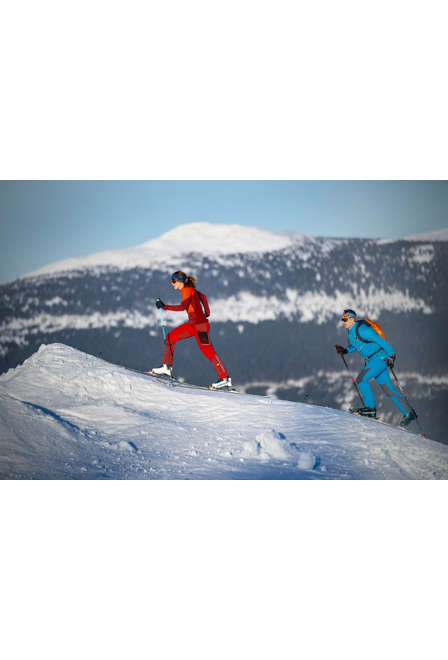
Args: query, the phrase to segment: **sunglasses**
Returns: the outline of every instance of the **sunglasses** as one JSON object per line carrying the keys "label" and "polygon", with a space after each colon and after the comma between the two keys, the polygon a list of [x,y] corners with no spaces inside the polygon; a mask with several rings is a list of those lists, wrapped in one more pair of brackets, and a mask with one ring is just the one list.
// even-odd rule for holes
{"label": "sunglasses", "polygon": [[343,322],[345,322],[351,319],[352,318],[354,318],[350,316],[348,317],[342,317],[341,320]]}

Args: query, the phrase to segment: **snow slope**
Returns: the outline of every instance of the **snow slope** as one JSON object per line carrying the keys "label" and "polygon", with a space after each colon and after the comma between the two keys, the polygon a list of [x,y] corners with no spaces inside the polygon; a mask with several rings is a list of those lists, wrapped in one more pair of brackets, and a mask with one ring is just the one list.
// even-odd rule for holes
{"label": "snow slope", "polygon": [[448,447],[412,434],[332,409],[256,396],[178,387],[106,362],[61,344],[50,344],[42,347],[22,365],[0,376],[0,476],[4,479],[344,479],[448,479]]}

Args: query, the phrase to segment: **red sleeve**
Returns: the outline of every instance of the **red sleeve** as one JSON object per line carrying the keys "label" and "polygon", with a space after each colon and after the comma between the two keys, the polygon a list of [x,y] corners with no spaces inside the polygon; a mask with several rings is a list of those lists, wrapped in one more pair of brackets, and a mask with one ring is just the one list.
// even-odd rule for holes
{"label": "red sleeve", "polygon": [[166,305],[162,308],[165,310],[172,311],[185,311],[188,305],[191,300],[191,295],[190,297],[181,302],[179,305]]}

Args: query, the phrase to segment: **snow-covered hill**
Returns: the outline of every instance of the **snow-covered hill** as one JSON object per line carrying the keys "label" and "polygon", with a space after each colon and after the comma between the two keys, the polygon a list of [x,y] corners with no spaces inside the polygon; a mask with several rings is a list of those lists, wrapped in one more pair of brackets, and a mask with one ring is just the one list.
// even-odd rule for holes
{"label": "snow-covered hill", "polygon": [[[134,247],[123,249],[105,251],[86,256],[75,257],[54,262],[27,274],[23,278],[85,270],[96,271],[106,268],[125,270],[136,268],[171,268],[183,255],[199,254],[217,259],[226,255],[262,254],[274,252],[288,248],[301,247],[305,254],[311,255],[322,240],[314,236],[291,232],[277,232],[249,226],[230,224],[217,224],[205,222],[195,222],[180,225],[156,238]],[[402,238],[407,241],[427,242],[448,240],[448,228],[431,232]],[[348,239],[327,239],[325,251],[330,251],[333,246],[346,243]],[[385,244],[397,242],[397,239],[370,239],[372,243]]]}
{"label": "snow-covered hill", "polygon": [[313,242],[313,238],[296,233],[276,232],[248,226],[200,222],[183,224],[154,239],[132,248],[105,251],[87,256],[67,259],[51,263],[23,277],[32,277],[85,269],[114,268],[125,270],[135,268],[161,267],[171,264],[182,255],[196,253],[215,257],[220,255],[254,253],[262,253],[278,250],[306,240]]}
{"label": "snow-covered hill", "polygon": [[448,479],[448,446],[333,409],[256,396],[177,387],[109,363],[61,344],[52,344],[42,347],[22,365],[0,376],[0,476],[4,479],[366,479]]}

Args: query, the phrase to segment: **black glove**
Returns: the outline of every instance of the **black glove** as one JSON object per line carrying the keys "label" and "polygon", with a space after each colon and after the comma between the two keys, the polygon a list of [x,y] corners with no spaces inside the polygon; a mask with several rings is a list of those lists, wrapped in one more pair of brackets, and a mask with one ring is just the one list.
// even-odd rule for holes
{"label": "black glove", "polygon": [[163,309],[165,305],[161,299],[159,298],[157,298],[155,303],[157,308],[159,309]]}
{"label": "black glove", "polygon": [[347,353],[348,352],[347,349],[339,345],[335,345],[335,348],[338,353],[338,354],[342,355]]}
{"label": "black glove", "polygon": [[395,363],[396,357],[396,356],[394,353],[393,355],[389,357],[383,358],[386,362],[388,367],[391,368],[393,368]]}

